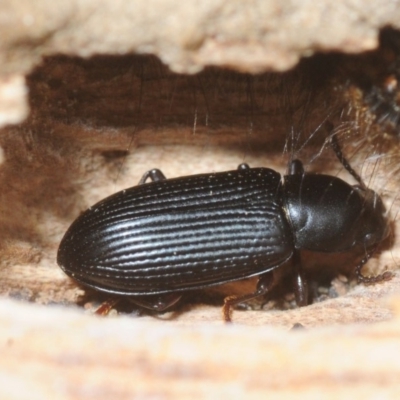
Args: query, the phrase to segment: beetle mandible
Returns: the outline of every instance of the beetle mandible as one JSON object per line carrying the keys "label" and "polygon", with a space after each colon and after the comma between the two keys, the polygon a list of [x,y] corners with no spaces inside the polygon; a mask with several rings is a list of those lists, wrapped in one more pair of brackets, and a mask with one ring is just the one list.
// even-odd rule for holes
{"label": "beetle mandible", "polygon": [[307,173],[298,159],[290,162],[288,175],[283,176],[269,168],[251,168],[246,164],[240,164],[237,170],[167,179],[160,170],[154,169],[145,173],[137,186],[116,193],[95,204],[77,218],[66,232],[59,246],[57,262],[65,273],[83,285],[118,296],[128,296],[138,305],[161,312],[177,302],[185,291],[213,286],[258,275],[258,283],[255,292],[240,297],[232,296],[226,298],[223,309],[224,319],[230,322],[230,310],[235,305],[267,293],[277,284],[279,267],[291,260],[296,303],[300,306],[307,305],[307,283],[299,255],[301,250],[306,250],[325,253],[358,252],[364,256],[355,269],[358,282],[374,283],[391,278],[390,272],[366,278],[360,270],[389,232],[387,213],[380,197],[366,186],[344,157],[334,135],[330,142],[337,156],[345,168],[360,184],[352,186],[335,176]]}

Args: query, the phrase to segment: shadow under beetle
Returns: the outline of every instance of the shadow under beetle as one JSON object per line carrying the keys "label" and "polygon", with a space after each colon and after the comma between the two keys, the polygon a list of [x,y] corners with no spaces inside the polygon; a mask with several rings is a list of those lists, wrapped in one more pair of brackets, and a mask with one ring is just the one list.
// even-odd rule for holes
{"label": "shadow under beetle", "polygon": [[91,207],[75,220],[65,234],[59,247],[57,261],[65,273],[83,285],[118,296],[129,296],[132,301],[145,308],[162,311],[176,303],[184,292],[255,276],[259,276],[256,290],[248,295],[226,297],[223,309],[224,319],[230,322],[230,311],[234,305],[268,293],[277,283],[281,266],[291,260],[295,297],[299,307],[307,304],[307,284],[300,259],[300,250],[328,253],[348,252],[362,255],[362,261],[354,268],[359,282],[374,283],[392,278],[390,272],[370,277],[363,276],[361,270],[378,246],[388,236],[389,228],[386,210],[380,197],[366,186],[344,157],[334,135],[330,141],[337,156],[345,168],[360,184],[353,186],[334,176],[305,173],[301,161],[295,160],[290,163],[288,175],[284,176],[269,168],[251,168],[246,164],[240,164],[237,170],[175,178],[167,180],[160,170],[154,169],[145,173],[138,185],[110,196]]}

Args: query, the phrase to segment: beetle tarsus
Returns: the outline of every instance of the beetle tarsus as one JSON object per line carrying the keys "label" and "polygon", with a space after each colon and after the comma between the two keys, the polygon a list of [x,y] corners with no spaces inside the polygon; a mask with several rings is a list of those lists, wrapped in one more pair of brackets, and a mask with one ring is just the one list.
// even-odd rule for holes
{"label": "beetle tarsus", "polygon": [[239,296],[232,295],[225,298],[224,301],[223,309],[222,309],[224,321],[227,322],[231,322],[232,307],[239,304],[267,294],[276,284],[275,276],[273,271],[267,273],[260,276],[257,284],[257,288],[255,292]]}
{"label": "beetle tarsus", "polygon": [[232,308],[235,303],[236,305],[236,302],[235,302],[238,297],[233,295],[231,296],[229,296],[224,299],[224,304],[222,310],[223,318],[226,323],[231,323],[232,321],[231,316],[232,312]]}
{"label": "beetle tarsus", "polygon": [[95,315],[103,316],[107,316],[109,313],[113,308],[113,307],[121,300],[116,298],[112,298],[103,302],[94,312]]}
{"label": "beetle tarsus", "polygon": [[232,310],[234,306],[253,299],[263,295],[267,292],[263,289],[257,289],[255,292],[251,293],[241,296],[234,296],[236,295],[229,296],[224,299],[224,304],[222,310],[224,321],[228,323],[232,322],[231,316],[232,314]]}

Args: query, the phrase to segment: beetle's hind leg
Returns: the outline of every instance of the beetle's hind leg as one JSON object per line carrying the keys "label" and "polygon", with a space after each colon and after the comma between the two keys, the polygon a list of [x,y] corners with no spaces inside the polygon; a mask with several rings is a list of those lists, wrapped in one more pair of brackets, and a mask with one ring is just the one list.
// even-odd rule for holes
{"label": "beetle's hind leg", "polygon": [[153,169],[144,173],[138,184],[140,185],[146,183],[146,180],[150,179],[152,182],[156,182],[164,180],[166,180],[166,178],[164,174],[158,169]]}

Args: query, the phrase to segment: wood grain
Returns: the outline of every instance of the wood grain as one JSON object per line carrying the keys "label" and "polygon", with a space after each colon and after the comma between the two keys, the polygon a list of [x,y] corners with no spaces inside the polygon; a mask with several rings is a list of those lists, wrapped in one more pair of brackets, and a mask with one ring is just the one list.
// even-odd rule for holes
{"label": "wood grain", "polygon": [[215,326],[205,322],[191,326],[123,317],[104,319],[86,315],[78,311],[69,311],[58,307],[50,308],[17,303],[6,300],[0,301],[0,368],[1,374],[0,397],[6,399],[111,399],[153,398],[157,399],[218,398],[286,398],[302,399],[318,398],[331,399],[356,397],[371,398],[395,398],[400,388],[400,361],[397,356],[400,352],[400,298],[392,298],[391,302],[396,311],[396,318],[390,321],[373,325],[354,325],[289,331],[268,326]]}

